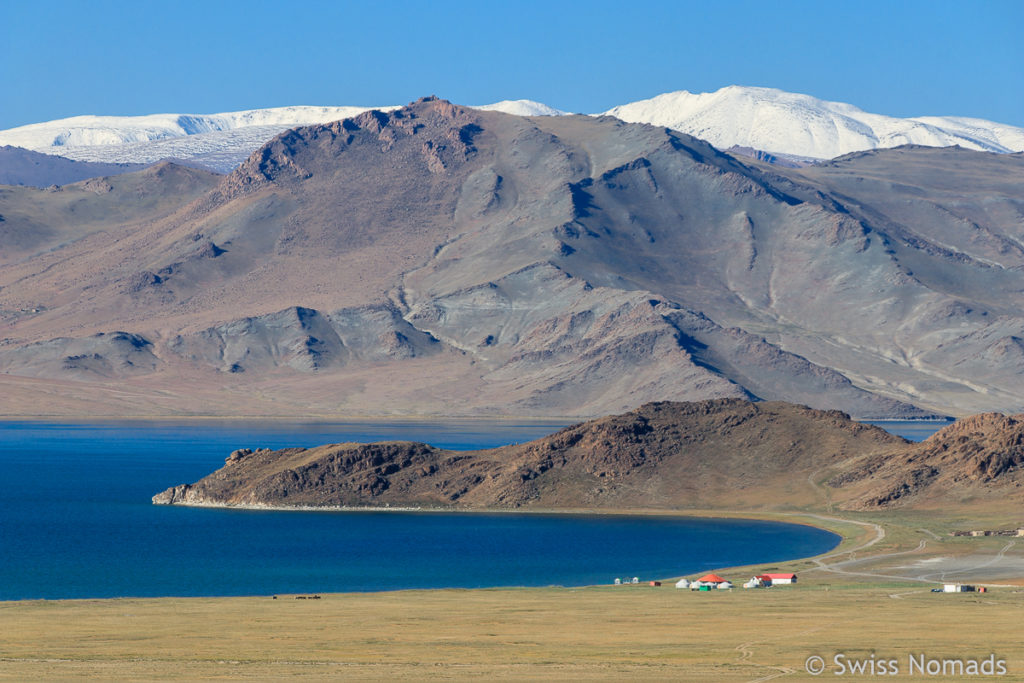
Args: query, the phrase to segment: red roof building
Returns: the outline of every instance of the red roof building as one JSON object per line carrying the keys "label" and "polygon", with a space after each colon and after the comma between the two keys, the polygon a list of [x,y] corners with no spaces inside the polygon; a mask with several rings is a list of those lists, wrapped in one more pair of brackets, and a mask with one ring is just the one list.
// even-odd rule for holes
{"label": "red roof building", "polygon": [[727,580],[715,574],[708,574],[698,579],[699,582],[706,583],[723,583]]}
{"label": "red roof building", "polygon": [[797,582],[797,575],[794,573],[766,573],[758,577],[767,584],[777,585],[782,584],[792,584]]}

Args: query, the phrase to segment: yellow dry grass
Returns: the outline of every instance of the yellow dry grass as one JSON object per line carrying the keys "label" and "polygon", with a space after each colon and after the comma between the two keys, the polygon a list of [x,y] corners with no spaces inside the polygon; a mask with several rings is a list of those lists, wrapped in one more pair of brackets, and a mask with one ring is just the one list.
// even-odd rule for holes
{"label": "yellow dry grass", "polygon": [[938,680],[933,676],[908,676],[908,655],[980,659],[993,654],[1006,660],[1007,680],[1024,680],[1024,648],[1018,635],[1024,592],[1007,588],[983,594],[937,595],[919,587],[840,584],[819,577],[799,586],[698,593],[660,586],[421,591],[328,595],[319,600],[263,597],[34,602],[0,602],[0,680],[60,680],[85,678],[115,680],[214,679],[222,680],[337,679],[447,680],[451,679],[752,681],[776,678],[811,680],[802,668],[809,655],[896,658],[902,667],[898,680]]}
{"label": "yellow dry grass", "polygon": [[[993,654],[1004,660],[1008,674],[999,680],[1024,680],[1024,647],[1019,636],[1024,591],[1011,585],[984,593],[949,595],[928,592],[934,584],[891,580],[870,574],[893,571],[889,567],[932,557],[981,553],[984,561],[1008,541],[1004,538],[951,538],[948,531],[960,527],[1003,528],[1013,513],[996,508],[979,517],[911,511],[844,515],[846,521],[821,513],[760,513],[753,516],[825,526],[845,537],[828,561],[875,555],[882,564],[854,567],[861,575],[826,572],[811,559],[719,571],[737,583],[762,570],[800,571],[800,586],[702,593],[644,586],[420,591],[327,595],[318,600],[299,600],[294,597],[189,598],[0,602],[0,680],[410,680],[634,680],[721,681],[814,680],[803,669],[808,656],[896,659],[901,669],[895,680],[949,680],[943,676],[909,675],[909,656],[979,660]],[[747,516],[751,513],[702,512],[714,516]],[[886,535],[875,543],[877,528],[879,523]],[[835,681],[834,667],[824,674]]]}

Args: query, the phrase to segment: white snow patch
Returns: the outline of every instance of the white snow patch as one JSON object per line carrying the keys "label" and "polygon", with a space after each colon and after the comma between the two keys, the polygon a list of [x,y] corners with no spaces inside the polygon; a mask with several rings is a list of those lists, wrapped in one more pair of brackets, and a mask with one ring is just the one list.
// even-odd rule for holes
{"label": "white snow patch", "polygon": [[531,100],[522,99],[518,100],[506,100],[486,105],[475,106],[471,108],[490,111],[496,111],[519,116],[557,116],[566,115],[567,112],[553,108],[545,104]]}
{"label": "white snow patch", "polygon": [[674,92],[615,107],[603,113],[628,121],[663,126],[701,138],[722,149],[737,145],[770,152],[826,159],[857,151],[911,144],[940,147],[957,145],[974,150],[1004,153],[1024,151],[1024,129],[979,119],[948,117],[921,117],[904,119],[869,113],[847,103],[825,101],[806,95],[759,87],[728,86],[712,93]]}

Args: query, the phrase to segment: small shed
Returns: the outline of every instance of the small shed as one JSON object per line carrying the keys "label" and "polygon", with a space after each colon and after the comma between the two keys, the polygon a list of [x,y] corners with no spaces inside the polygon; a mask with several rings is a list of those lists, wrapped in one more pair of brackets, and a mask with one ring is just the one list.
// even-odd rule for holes
{"label": "small shed", "polygon": [[943,592],[949,593],[968,592],[972,592],[975,590],[974,586],[970,585],[954,583],[948,583],[943,585]]}

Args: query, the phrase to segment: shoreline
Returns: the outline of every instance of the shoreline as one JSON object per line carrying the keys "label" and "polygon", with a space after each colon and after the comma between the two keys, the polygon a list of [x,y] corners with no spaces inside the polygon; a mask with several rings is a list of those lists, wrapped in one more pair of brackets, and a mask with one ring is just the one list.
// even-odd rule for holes
{"label": "shoreline", "polygon": [[812,527],[833,533],[841,538],[837,548],[850,538],[823,524],[785,519],[790,517],[829,520],[847,524],[860,525],[865,523],[836,517],[825,518],[815,512],[797,511],[756,511],[701,509],[599,508],[542,508],[522,509],[413,506],[346,506],[280,505],[257,503],[242,504],[222,503],[152,503],[160,506],[283,512],[335,512],[339,513],[366,512],[386,512],[434,514],[438,513],[502,515],[556,515],[662,517],[693,517],[705,519],[743,519],[753,521],[766,521]]}
{"label": "shoreline", "polygon": [[[160,506],[281,512],[329,512],[342,513],[385,512],[434,514],[440,513],[499,515],[566,515],[597,516],[670,517],[688,517],[706,519],[740,519],[752,521],[763,521],[812,527],[835,534],[840,540],[833,551],[851,538],[820,522],[826,520],[844,524],[863,525],[868,523],[837,517],[825,517],[816,512],[796,511],[754,511],[699,509],[674,510],[670,509],[631,508],[538,508],[530,509],[400,506],[345,506],[279,505],[255,503],[247,504],[203,503],[152,503]],[[807,518],[819,520],[818,524],[808,521],[796,521],[787,518]],[[811,559],[818,556],[795,558],[791,561]]]}
{"label": "shoreline", "polygon": [[[501,515],[539,515],[659,517],[673,518],[684,517],[708,520],[740,520],[786,524],[810,527],[834,534],[840,540],[832,548],[816,555],[775,561],[780,564],[813,561],[858,550],[864,545],[851,549],[843,549],[844,545],[858,539],[852,536],[820,522],[827,521],[858,525],[865,523],[833,517],[826,518],[815,514],[798,511],[785,512],[720,510],[584,509],[538,509],[530,510],[405,507],[283,506],[256,505],[192,504],[160,504],[169,507],[182,507],[280,512],[324,512],[347,513],[386,512],[427,514],[446,513]],[[315,594],[335,596],[408,593],[413,592],[435,595],[450,591],[557,590],[571,591],[595,588],[610,588],[613,584],[584,584],[580,585],[501,585],[469,588],[453,587],[423,588],[400,588],[359,591],[308,591],[302,594]],[[103,603],[125,600],[165,601],[180,600],[221,600],[265,598],[275,594],[254,593],[245,595],[137,596],[86,597],[80,598],[27,598],[11,600],[0,600],[0,605],[35,603],[94,602]],[[742,568],[759,566],[764,562],[744,565],[717,567],[707,571],[722,572],[736,572]],[[683,574],[667,577],[652,578],[663,583],[675,582]]]}

